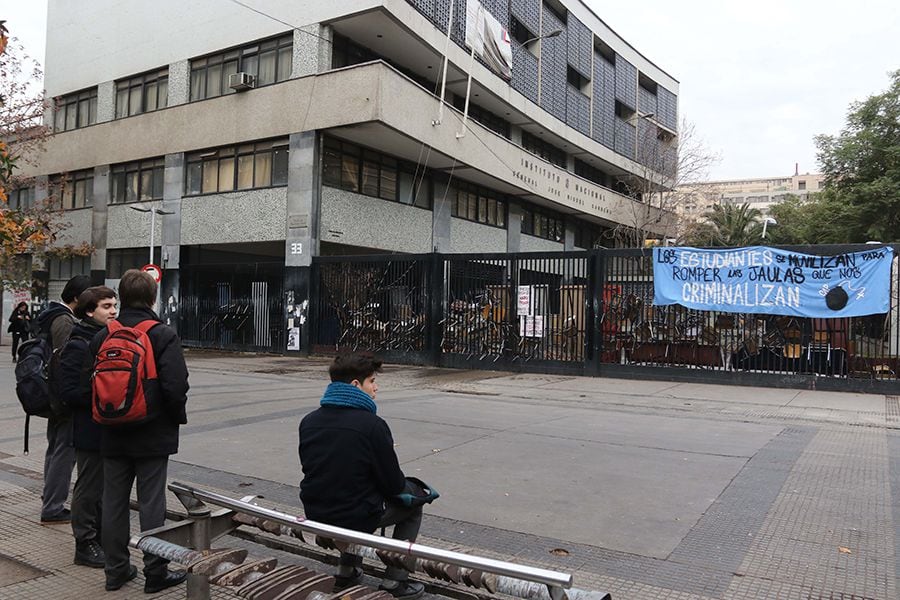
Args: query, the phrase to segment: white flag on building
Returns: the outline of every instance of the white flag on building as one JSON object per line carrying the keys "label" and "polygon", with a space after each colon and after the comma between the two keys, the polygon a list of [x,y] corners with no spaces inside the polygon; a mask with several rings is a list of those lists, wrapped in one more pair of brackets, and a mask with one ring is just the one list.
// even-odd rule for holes
{"label": "white flag on building", "polygon": [[508,81],[511,77],[512,61],[512,50],[508,30],[492,15],[486,10],[479,0],[467,0],[466,7],[466,35],[465,42],[492,70]]}

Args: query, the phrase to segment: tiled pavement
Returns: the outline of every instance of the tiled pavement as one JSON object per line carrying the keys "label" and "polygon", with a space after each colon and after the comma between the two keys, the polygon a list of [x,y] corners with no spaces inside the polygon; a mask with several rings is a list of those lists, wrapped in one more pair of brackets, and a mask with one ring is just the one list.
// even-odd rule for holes
{"label": "tiled pavement", "polygon": [[[900,431],[889,398],[836,399],[798,394],[791,402],[737,402],[710,386],[701,390],[659,388],[654,395],[638,391],[639,383],[622,384],[623,394],[585,394],[580,379],[495,375],[457,379],[439,373],[425,385],[413,371],[391,373],[393,388],[419,388],[489,396],[492,402],[516,404],[532,402],[632,414],[678,414],[688,429],[694,419],[780,425],[780,433],[758,449],[707,507],[672,551],[662,558],[641,555],[431,515],[426,516],[423,543],[444,547],[463,547],[480,554],[573,572],[577,588],[610,590],[616,600],[796,599],[891,600],[899,598],[897,588],[900,521],[893,508],[900,505]],[[71,565],[74,546],[68,526],[41,526],[37,521],[40,462],[37,453],[27,457],[12,454],[9,440],[0,454],[0,598],[68,599],[101,595],[110,598],[143,598],[141,577],[118,593],[103,593],[103,572]],[[296,486],[173,461],[169,477],[239,497],[249,488],[288,512],[296,511]],[[191,435],[225,430],[255,420],[235,418],[197,426]],[[184,586],[154,597],[185,598]],[[253,544],[253,556],[270,556],[275,551]],[[277,374],[281,363],[249,370]],[[244,541],[226,538],[217,545],[241,545]],[[553,548],[565,548],[566,556],[551,555]],[[321,365],[311,366],[311,377],[318,377]],[[281,412],[272,409],[269,418],[282,418]],[[217,598],[234,597],[216,589]]]}

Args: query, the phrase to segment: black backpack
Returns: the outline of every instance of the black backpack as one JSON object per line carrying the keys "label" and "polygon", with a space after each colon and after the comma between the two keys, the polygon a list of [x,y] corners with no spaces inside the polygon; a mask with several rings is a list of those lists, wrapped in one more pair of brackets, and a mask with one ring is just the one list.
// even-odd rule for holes
{"label": "black backpack", "polygon": [[24,452],[27,456],[29,451],[28,440],[29,436],[30,418],[34,416],[45,418],[65,415],[65,408],[57,403],[50,380],[56,353],[53,349],[49,331],[50,323],[48,323],[45,331],[38,332],[37,337],[22,344],[18,350],[15,372],[17,396],[26,415],[24,447]]}

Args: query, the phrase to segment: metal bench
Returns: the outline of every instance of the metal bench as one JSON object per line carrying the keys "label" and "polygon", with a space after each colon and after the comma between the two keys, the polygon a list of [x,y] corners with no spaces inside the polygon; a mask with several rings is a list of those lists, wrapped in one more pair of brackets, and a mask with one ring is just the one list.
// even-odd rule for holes
{"label": "metal bench", "polygon": [[[436,579],[526,600],[612,600],[608,593],[572,588],[573,576],[569,574],[358,532],[320,523],[254,504],[255,495],[237,499],[174,482],[168,486],[187,510],[188,518],[134,535],[129,542],[132,547],[167,559],[185,566],[188,572],[187,595],[188,600],[209,600],[210,584],[226,586],[242,597],[254,600],[394,600],[388,593],[357,585],[332,595],[334,578],[299,566],[278,567],[274,558],[247,561],[247,550],[210,550],[210,543],[244,525],[256,527],[271,534],[286,535],[328,549],[337,549],[380,561],[386,565],[401,566],[412,572],[420,571]],[[208,505],[219,507],[214,512]]]}

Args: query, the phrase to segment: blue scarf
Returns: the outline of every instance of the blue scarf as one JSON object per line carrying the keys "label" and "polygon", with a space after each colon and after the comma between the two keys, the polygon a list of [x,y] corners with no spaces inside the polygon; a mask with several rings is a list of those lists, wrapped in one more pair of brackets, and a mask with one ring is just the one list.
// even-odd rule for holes
{"label": "blue scarf", "polygon": [[347,383],[339,382],[331,382],[327,388],[320,402],[320,406],[332,406],[363,409],[375,414],[377,409],[375,404],[371,397],[361,389]]}

